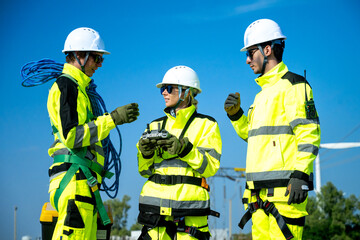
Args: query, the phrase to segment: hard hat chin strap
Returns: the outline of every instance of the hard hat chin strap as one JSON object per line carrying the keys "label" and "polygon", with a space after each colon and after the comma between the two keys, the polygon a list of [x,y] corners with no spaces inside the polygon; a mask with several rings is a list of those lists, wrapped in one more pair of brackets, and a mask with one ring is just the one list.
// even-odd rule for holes
{"label": "hard hat chin strap", "polygon": [[258,47],[260,51],[264,58],[262,67],[261,71],[261,75],[260,76],[264,75],[266,65],[268,62],[268,58],[264,53],[262,46],[259,44]]}
{"label": "hard hat chin strap", "polygon": [[[260,76],[264,75],[266,65],[268,62],[268,58],[264,53],[262,46],[259,44],[258,43],[258,47],[261,53],[264,57],[263,66],[262,65],[262,70],[261,70],[262,72]],[[285,44],[283,40],[278,39],[271,41],[271,48],[273,52],[274,46],[276,44],[280,44],[282,47],[283,49],[285,46]]]}
{"label": "hard hat chin strap", "polygon": [[176,117],[176,110],[179,106],[185,99],[185,98],[189,92],[191,88],[186,89],[185,94],[184,92],[184,96],[183,100],[181,97],[182,93],[182,86],[179,85],[178,87],[179,93],[179,99],[175,106],[170,108],[170,114],[174,117]]}
{"label": "hard hat chin strap", "polygon": [[81,64],[81,63],[76,54],[76,52],[73,52],[73,54],[78,63],[81,67],[82,72],[85,74],[85,66],[87,62],[89,56],[89,52],[86,52],[85,61],[84,59],[84,64]]}

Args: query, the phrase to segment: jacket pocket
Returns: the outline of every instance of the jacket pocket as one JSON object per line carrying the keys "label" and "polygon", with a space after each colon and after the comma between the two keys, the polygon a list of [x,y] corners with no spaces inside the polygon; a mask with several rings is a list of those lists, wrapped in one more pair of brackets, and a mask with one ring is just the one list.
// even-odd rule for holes
{"label": "jacket pocket", "polygon": [[276,136],[271,140],[270,145],[271,143],[272,155],[273,157],[271,165],[272,165],[272,169],[270,170],[281,170],[283,169],[285,165],[284,163],[283,150],[281,144],[281,142],[279,136]]}

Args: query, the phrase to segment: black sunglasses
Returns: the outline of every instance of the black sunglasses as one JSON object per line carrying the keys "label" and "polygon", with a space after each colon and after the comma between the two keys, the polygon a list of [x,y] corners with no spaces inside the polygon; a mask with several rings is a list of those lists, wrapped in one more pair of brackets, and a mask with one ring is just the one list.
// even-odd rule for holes
{"label": "black sunglasses", "polygon": [[254,53],[258,50],[260,49],[258,48],[254,49],[248,50],[246,52],[246,56],[250,58],[251,61],[253,58]]}
{"label": "black sunglasses", "polygon": [[170,85],[165,85],[160,88],[160,93],[162,94],[166,89],[168,93],[171,94],[171,93],[173,89],[174,88],[176,88],[174,86]]}
{"label": "black sunglasses", "polygon": [[97,54],[90,53],[89,55],[93,58],[95,63],[98,64],[103,63],[104,59],[101,55],[97,55]]}

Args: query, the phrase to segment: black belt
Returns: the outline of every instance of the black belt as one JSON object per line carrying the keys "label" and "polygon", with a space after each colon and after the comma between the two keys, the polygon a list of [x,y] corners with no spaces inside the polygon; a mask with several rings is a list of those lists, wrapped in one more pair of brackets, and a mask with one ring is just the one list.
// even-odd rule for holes
{"label": "black belt", "polygon": [[153,174],[155,175],[150,176],[148,180],[160,184],[172,185],[181,184],[190,184],[203,187],[204,188],[208,191],[210,191],[210,187],[209,186],[206,182],[206,178],[201,178],[188,176],[176,175],[165,175]]}
{"label": "black belt", "polygon": [[[48,170],[49,177],[51,177],[56,174],[62,172],[66,172],[71,167],[71,163],[63,163],[63,164],[55,166]],[[83,180],[87,179],[85,175],[84,174],[81,169],[80,169],[78,173],[76,173],[76,180]],[[91,170],[90,170],[93,176],[96,178],[96,173]]]}

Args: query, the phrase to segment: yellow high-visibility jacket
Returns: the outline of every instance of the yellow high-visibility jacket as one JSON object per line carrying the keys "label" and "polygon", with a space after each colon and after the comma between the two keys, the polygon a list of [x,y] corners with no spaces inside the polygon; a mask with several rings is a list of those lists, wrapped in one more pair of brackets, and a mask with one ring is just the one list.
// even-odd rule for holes
{"label": "yellow high-visibility jacket", "polygon": [[284,193],[290,177],[307,178],[311,181],[310,176],[313,171],[313,162],[317,155],[320,143],[320,128],[318,114],[315,111],[315,117],[307,117],[305,108],[306,94],[308,100],[313,99],[313,95],[312,90],[308,83],[302,76],[289,72],[287,66],[281,62],[268,72],[255,80],[260,85],[262,89],[256,96],[254,102],[249,109],[248,116],[244,116],[242,108],[237,114],[229,117],[234,128],[239,136],[248,143],[246,163],[246,181],[248,189],[262,189],[275,188],[275,194],[270,198],[268,194],[269,201],[287,201],[289,196],[285,197]]}
{"label": "yellow high-visibility jacket", "polygon": [[[162,126],[164,120],[166,120],[165,129],[171,134],[179,138],[186,124],[194,113],[195,117],[184,134],[189,140],[189,143],[182,153],[177,156],[171,155],[166,151],[156,150],[153,156],[146,158],[138,150],[138,168],[141,176],[148,178],[154,175],[159,175],[165,178],[169,176],[189,176],[199,179],[213,176],[219,170],[222,144],[219,128],[217,122],[211,117],[196,112],[195,106],[192,106],[178,111],[176,117],[171,116],[165,108],[166,116],[155,120],[150,125],[150,130],[159,129],[159,125]],[[202,216],[210,214],[210,199],[208,191],[203,187],[197,185],[185,183],[169,184],[163,184],[148,180],[144,185],[141,192],[139,200],[139,206],[140,212],[144,212],[168,216]]]}
{"label": "yellow high-visibility jacket", "polygon": [[[58,78],[51,88],[48,97],[47,106],[52,125],[58,130],[61,137],[61,142],[58,138],[56,134],[54,134],[55,141],[49,149],[48,152],[51,157],[58,155],[69,155],[69,149],[80,149],[86,147],[86,153],[85,158],[93,161],[103,166],[105,157],[101,141],[107,137],[111,129],[116,127],[110,115],[107,113],[102,116],[94,117],[92,113],[92,109],[90,101],[86,91],[91,79],[80,70],[74,66],[66,63],[63,69],[63,74],[71,75],[72,79],[65,75]],[[63,169],[59,166],[63,163],[56,163],[51,166],[50,171],[56,166],[59,169],[54,172]],[[100,184],[102,179],[97,173],[97,179]],[[77,81],[75,83],[73,79]]]}

